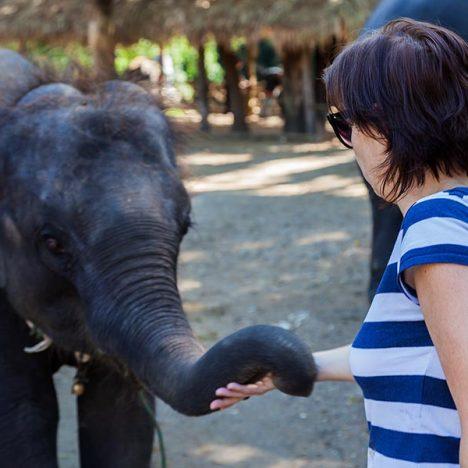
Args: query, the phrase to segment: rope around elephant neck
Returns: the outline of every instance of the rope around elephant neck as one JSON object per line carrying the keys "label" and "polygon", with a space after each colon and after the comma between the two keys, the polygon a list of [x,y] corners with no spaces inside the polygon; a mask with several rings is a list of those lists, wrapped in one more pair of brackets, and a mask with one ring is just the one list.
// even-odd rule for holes
{"label": "rope around elephant neck", "polygon": [[160,450],[160,454],[161,468],[167,468],[167,464],[165,448],[162,431],[157,421],[155,413],[148,402],[148,401],[142,389],[138,393],[138,394],[145,410],[146,410],[151,417],[152,421],[158,437],[158,441]]}

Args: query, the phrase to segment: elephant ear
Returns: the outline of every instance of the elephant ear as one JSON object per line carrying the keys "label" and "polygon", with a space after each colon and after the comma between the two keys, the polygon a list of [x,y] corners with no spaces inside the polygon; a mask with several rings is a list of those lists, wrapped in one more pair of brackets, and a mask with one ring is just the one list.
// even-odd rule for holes
{"label": "elephant ear", "polygon": [[0,289],[4,289],[6,286],[6,271],[4,254],[2,245],[1,247],[0,245]]}
{"label": "elephant ear", "polygon": [[13,51],[6,49],[0,49],[0,106],[7,106],[15,104],[20,98],[30,90],[40,84],[41,80],[41,73],[39,69],[19,54]]}
{"label": "elephant ear", "polygon": [[8,251],[7,242],[8,232],[10,232],[12,226],[15,227],[10,217],[5,208],[4,203],[1,203],[0,206],[0,289],[4,289],[6,286],[6,255]]}

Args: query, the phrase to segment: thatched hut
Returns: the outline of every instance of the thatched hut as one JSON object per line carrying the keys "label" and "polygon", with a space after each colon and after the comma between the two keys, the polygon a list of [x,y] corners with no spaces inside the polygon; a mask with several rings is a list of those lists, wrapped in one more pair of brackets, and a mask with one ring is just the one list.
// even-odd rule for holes
{"label": "thatched hut", "polygon": [[38,0],[0,0],[0,41],[18,40],[22,45],[29,41],[39,41],[58,44],[73,42],[88,44],[93,55],[96,74],[100,79],[115,76],[114,61],[114,53],[117,43],[130,44],[143,37],[158,41],[167,37],[173,25],[177,23],[177,16],[171,14],[166,17],[164,13],[172,12],[173,4],[178,2],[169,0]]}
{"label": "thatched hut", "polygon": [[231,47],[231,38],[241,36],[246,37],[251,66],[255,61],[255,46],[261,37],[268,36],[273,40],[281,54],[284,70],[282,102],[286,131],[314,133],[320,128],[323,91],[319,78],[321,71],[336,47],[355,36],[376,0],[284,0],[277,2],[262,0],[6,0],[0,0],[0,40],[15,39],[22,41],[37,39],[49,42],[77,41],[90,44],[97,74],[106,78],[114,74],[114,50],[117,43],[129,44],[143,38],[162,43],[176,34],[186,34],[199,51],[199,79],[197,89],[204,125],[207,126],[207,86],[202,44],[208,35],[214,36],[219,46],[220,57],[226,73],[226,86],[230,97],[235,130],[245,131],[245,99],[239,87],[238,59]]}
{"label": "thatched hut", "polygon": [[286,2],[276,2],[269,11],[265,21],[268,26],[268,32],[281,54],[284,69],[282,106],[285,120],[285,131],[292,132],[320,133],[323,128],[324,116],[326,111],[324,89],[320,78],[324,68],[341,47],[350,40],[356,37],[361,27],[376,1],[372,0],[317,0],[313,2],[301,0],[293,0]]}
{"label": "thatched hut", "polygon": [[256,2],[252,0],[184,0],[177,2],[178,12],[178,30],[189,38],[199,51],[198,95],[202,117],[202,128],[207,126],[207,85],[203,62],[204,42],[208,36],[214,37],[217,43],[220,61],[225,71],[225,85],[234,119],[233,126],[233,131],[244,132],[248,130],[246,122],[246,97],[239,87],[240,78],[239,74],[238,59],[231,45],[232,38],[242,36],[247,38],[248,42],[253,43],[259,38],[259,32],[262,26],[262,15],[261,2]]}
{"label": "thatched hut", "polygon": [[88,12],[89,4],[77,1],[59,0],[0,0],[0,41],[18,40],[24,42],[31,40],[38,40],[53,43],[60,43],[70,41],[86,41],[87,22],[84,22]]}
{"label": "thatched hut", "polygon": [[246,37],[250,64],[255,62],[256,45],[260,38],[267,36],[274,42],[281,55],[284,71],[282,105],[285,122],[285,132],[319,133],[324,121],[324,92],[320,77],[322,71],[340,45],[355,37],[372,8],[376,4],[376,0],[285,0],[278,2],[262,0],[183,0],[178,3],[179,29],[199,44],[207,34],[213,34],[219,45],[219,50],[226,74],[226,84],[231,98],[234,117],[234,130],[245,130],[245,110],[244,99],[239,89],[239,78],[236,66],[236,57],[230,46],[232,37],[241,36]]}
{"label": "thatched hut", "polygon": [[18,40],[24,52],[29,41],[42,42],[50,44],[62,44],[70,42],[88,43],[93,54],[96,70],[101,74],[110,76],[114,74],[113,60],[115,43],[113,36],[113,28],[108,20],[111,1],[84,2],[69,0],[2,0],[0,4],[0,41]]}

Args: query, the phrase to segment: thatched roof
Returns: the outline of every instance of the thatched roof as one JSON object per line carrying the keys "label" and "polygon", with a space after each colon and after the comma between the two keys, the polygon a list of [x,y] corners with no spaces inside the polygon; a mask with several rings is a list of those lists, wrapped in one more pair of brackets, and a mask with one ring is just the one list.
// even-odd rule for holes
{"label": "thatched roof", "polygon": [[86,38],[86,26],[81,19],[87,14],[85,2],[62,0],[0,0],[0,40],[17,40],[38,39],[51,42],[75,40],[82,41]]}
{"label": "thatched roof", "polygon": [[[234,36],[245,36],[253,41],[268,31],[279,45],[292,45],[323,40],[346,26],[347,31],[354,31],[360,28],[376,1],[372,0],[284,0],[280,1],[264,0],[114,0],[113,19],[115,25],[117,41],[126,44],[134,42],[143,37],[155,41],[163,41],[177,34],[185,34],[194,40],[200,40],[208,34],[212,34],[219,40],[228,40]],[[88,23],[93,14],[92,0],[0,0],[0,40],[17,39],[33,39],[51,42],[75,40],[81,42],[86,41]]]}
{"label": "thatched roof", "polygon": [[285,2],[274,2],[263,21],[267,25],[272,38],[278,46],[291,48],[299,47],[303,44],[319,43],[328,41],[331,35],[335,35],[343,40],[355,38],[377,1],[373,0],[329,0],[312,2],[301,0],[292,0]]}
{"label": "thatched roof", "polygon": [[[48,42],[63,42],[74,41],[85,43],[87,39],[88,25],[94,14],[93,4],[92,0],[0,0],[0,40],[40,40]],[[164,22],[162,12],[170,11],[173,2],[169,0],[114,0],[113,15],[113,20],[116,30],[116,37],[119,42],[126,43],[136,42],[140,37],[147,37],[157,41],[169,31],[163,27]]]}
{"label": "thatched roof", "polygon": [[327,40],[333,34],[342,34],[344,26],[348,36],[354,38],[378,0],[284,0],[280,1],[264,0],[181,0],[176,2],[179,20],[177,24],[178,29],[190,37],[198,38],[210,33],[214,35],[219,41],[228,40],[234,36],[244,36],[253,41],[267,33],[272,36],[277,44],[293,46],[305,43],[313,43]]}

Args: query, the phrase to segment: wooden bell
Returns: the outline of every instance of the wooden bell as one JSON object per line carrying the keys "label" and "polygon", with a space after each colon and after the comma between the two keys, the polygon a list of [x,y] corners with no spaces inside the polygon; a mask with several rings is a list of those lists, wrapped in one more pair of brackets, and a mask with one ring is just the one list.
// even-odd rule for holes
{"label": "wooden bell", "polygon": [[75,380],[72,386],[71,393],[75,395],[75,396],[79,396],[83,395],[85,391],[85,387],[83,383],[77,380]]}

